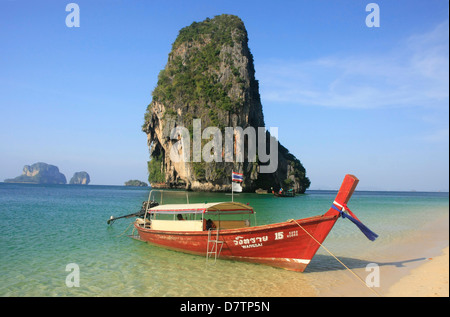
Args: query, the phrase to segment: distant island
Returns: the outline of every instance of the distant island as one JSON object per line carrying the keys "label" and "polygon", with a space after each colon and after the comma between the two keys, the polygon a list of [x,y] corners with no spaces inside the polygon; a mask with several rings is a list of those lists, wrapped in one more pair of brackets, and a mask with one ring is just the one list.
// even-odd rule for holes
{"label": "distant island", "polygon": [[44,184],[66,184],[67,182],[66,178],[64,174],[60,173],[58,167],[45,163],[39,162],[31,165],[25,165],[23,169],[22,175],[16,177],[12,179],[5,179],[4,182],[7,183],[21,183]]}
{"label": "distant island", "polygon": [[148,186],[148,184],[144,182],[137,180],[130,180],[124,183],[125,186],[131,186],[144,187]]}
{"label": "distant island", "polygon": [[[41,162],[30,165],[25,165],[21,175],[11,179],[5,179],[4,182],[7,183],[18,183],[41,184],[68,184],[65,175],[60,172],[57,166]],[[81,171],[83,172],[75,172],[69,183],[69,184],[88,185],[90,181],[90,177],[87,172]]]}
{"label": "distant island", "polygon": [[88,185],[90,181],[90,177],[88,173],[84,171],[80,171],[82,172],[78,172],[74,173],[74,174],[69,183],[69,184],[80,185]]}

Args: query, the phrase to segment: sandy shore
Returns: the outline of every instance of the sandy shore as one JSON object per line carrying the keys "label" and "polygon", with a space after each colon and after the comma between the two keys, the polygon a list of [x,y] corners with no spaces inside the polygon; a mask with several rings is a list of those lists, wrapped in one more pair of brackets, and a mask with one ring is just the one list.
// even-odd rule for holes
{"label": "sandy shore", "polygon": [[381,241],[378,247],[370,248],[366,254],[359,254],[365,260],[379,265],[379,286],[371,288],[364,282],[369,273],[364,266],[365,262],[360,265],[357,261],[352,266],[351,258],[345,259],[354,273],[360,277],[362,283],[346,270],[334,271],[335,284],[327,288],[319,289],[318,297],[371,297],[375,296],[388,297],[449,297],[449,215],[446,209],[443,215],[435,218],[428,222],[423,224],[407,234],[391,240],[387,238],[386,242]]}
{"label": "sandy shore", "polygon": [[398,297],[449,297],[449,246],[443,250],[443,254],[433,258],[429,258],[427,262],[417,268],[413,269],[410,274],[402,278],[390,288],[388,292],[383,296]]}

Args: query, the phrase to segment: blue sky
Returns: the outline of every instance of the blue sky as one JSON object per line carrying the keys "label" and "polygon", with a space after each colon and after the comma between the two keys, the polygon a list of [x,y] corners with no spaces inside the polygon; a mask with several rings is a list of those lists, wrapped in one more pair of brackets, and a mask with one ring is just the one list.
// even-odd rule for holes
{"label": "blue sky", "polygon": [[91,175],[91,184],[121,185],[128,179],[146,180],[148,153],[145,134],[141,130],[145,110],[150,101],[159,71],[165,66],[170,49],[180,29],[196,21],[224,13],[238,15],[245,23],[254,60],[267,127],[277,127],[280,142],[302,161],[312,182],[311,189],[337,189],[345,173],[353,173],[361,179],[359,189],[388,190],[449,191],[449,65],[448,0],[416,1],[376,1],[380,9],[380,28],[366,27],[366,5],[372,1],[307,1],[145,1],[141,0],[75,1],[80,7],[80,28],[69,28],[65,25],[67,1],[36,1],[0,0],[0,181],[20,175],[24,165],[40,162],[56,165],[69,180],[74,172],[85,170]]}

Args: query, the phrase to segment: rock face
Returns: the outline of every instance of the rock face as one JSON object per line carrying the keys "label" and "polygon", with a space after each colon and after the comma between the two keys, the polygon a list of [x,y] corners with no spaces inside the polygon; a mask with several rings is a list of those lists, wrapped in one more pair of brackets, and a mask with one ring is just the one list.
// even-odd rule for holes
{"label": "rock face", "polygon": [[64,174],[60,173],[58,167],[45,163],[39,162],[30,166],[26,164],[23,169],[22,175],[12,179],[6,179],[5,182],[14,183],[24,183],[47,184],[66,184],[67,182],[66,178]]}
{"label": "rock face", "polygon": [[[255,78],[253,58],[248,46],[247,32],[243,23],[238,17],[231,15],[221,15],[189,26],[182,29],[172,46],[165,68],[159,73],[157,85],[152,94],[152,100],[147,108],[143,130],[147,135],[151,159],[148,163],[149,181],[153,187],[183,187],[187,189],[210,191],[231,191],[231,171],[244,174],[243,191],[251,192],[258,188],[266,189],[284,187],[294,188],[298,192],[303,192],[308,188],[310,183],[305,170],[299,160],[277,141],[277,164],[274,171],[263,173],[261,168],[269,163],[263,160],[261,153],[270,154],[269,141],[271,137],[268,132],[258,133],[257,127],[265,127],[258,82]],[[212,161],[205,160],[205,146],[206,155],[212,153],[207,146],[212,139],[204,136],[206,127],[217,127],[224,140],[227,128],[240,129],[254,128],[256,135],[252,140],[256,147],[256,157],[249,152],[250,136],[244,141],[243,161],[238,159],[236,142],[232,146],[232,161],[225,159],[226,146],[224,141],[217,147],[221,147]],[[187,138],[191,141],[175,148],[189,153],[187,160],[175,161],[171,155],[171,148]],[[176,127],[184,127],[188,134],[170,135]],[[198,143],[194,141],[199,123],[203,132]],[[199,160],[196,154],[200,148],[204,151]],[[237,142],[237,134],[231,137]]]}
{"label": "rock face", "polygon": [[84,171],[80,171],[82,172],[78,172],[74,173],[74,174],[69,183],[69,184],[80,185],[88,185],[90,182],[90,177],[88,173]]}

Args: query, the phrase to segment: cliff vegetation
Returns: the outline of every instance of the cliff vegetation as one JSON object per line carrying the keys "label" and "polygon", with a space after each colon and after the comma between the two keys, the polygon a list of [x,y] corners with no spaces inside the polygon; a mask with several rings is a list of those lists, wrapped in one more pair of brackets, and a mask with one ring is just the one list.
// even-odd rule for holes
{"label": "cliff vegetation", "polygon": [[[308,188],[310,183],[302,163],[284,147],[278,143],[278,165],[274,173],[261,173],[260,169],[263,164],[259,158],[252,162],[246,150],[243,162],[234,162],[217,161],[210,162],[189,160],[184,162],[175,162],[169,158],[170,149],[177,140],[171,139],[170,134],[174,127],[185,127],[189,132],[189,136],[192,140],[194,132],[194,119],[200,119],[202,129],[209,127],[218,127],[224,136],[225,127],[240,127],[244,130],[248,127],[265,127],[263,112],[259,91],[259,84],[255,77],[253,57],[248,46],[248,34],[242,21],[238,16],[224,14],[201,22],[196,22],[180,30],[169,54],[167,64],[159,73],[157,84],[152,93],[152,100],[145,113],[142,129],[146,133],[150,152],[150,159],[148,163],[149,181],[153,185],[162,184],[166,187],[181,187],[194,190],[221,191],[231,191],[231,171],[244,173],[243,191],[253,191],[257,188],[269,189],[288,186],[302,193]],[[201,143],[202,148],[210,140],[202,138]],[[271,136],[268,132],[261,137],[270,140]],[[188,151],[193,154],[193,141]]]}
{"label": "cliff vegetation", "polygon": [[148,185],[147,183],[137,180],[130,180],[128,181],[127,181],[123,184],[126,186],[143,187],[147,187]]}

